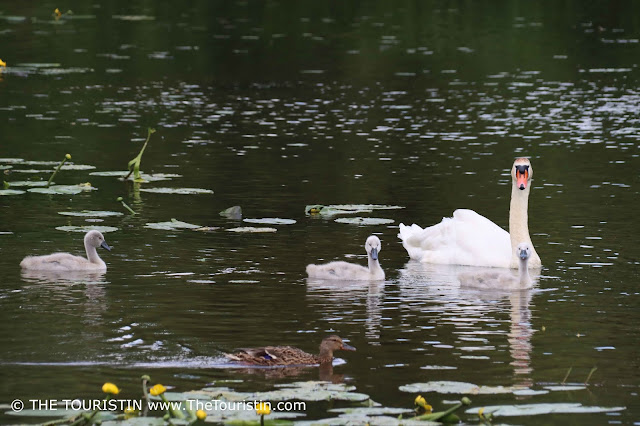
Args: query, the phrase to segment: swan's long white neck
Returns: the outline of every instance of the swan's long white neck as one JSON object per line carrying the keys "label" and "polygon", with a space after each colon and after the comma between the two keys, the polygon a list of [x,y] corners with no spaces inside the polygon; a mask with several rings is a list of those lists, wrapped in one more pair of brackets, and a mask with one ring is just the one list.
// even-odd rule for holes
{"label": "swan's long white neck", "polygon": [[528,286],[531,284],[531,280],[528,269],[527,264],[528,259],[524,259],[518,258],[519,264],[519,282],[521,286]]}
{"label": "swan's long white neck", "polygon": [[528,202],[530,190],[530,182],[524,190],[519,189],[514,181],[512,187],[509,222],[509,230],[512,252],[511,268],[518,267],[519,258],[515,253],[518,244],[525,242],[531,246],[532,250],[530,259],[539,259],[531,240],[528,227]]}
{"label": "swan's long white neck", "polygon": [[96,264],[104,264],[104,263],[97,253],[97,249],[89,244],[89,242],[85,240],[85,248],[87,256],[87,258],[91,263]]}

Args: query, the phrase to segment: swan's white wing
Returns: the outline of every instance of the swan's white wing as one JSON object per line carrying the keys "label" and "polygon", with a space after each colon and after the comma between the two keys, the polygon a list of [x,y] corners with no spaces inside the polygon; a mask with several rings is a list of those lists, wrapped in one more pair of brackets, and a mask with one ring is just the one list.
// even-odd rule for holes
{"label": "swan's white wing", "polygon": [[465,209],[457,209],[451,218],[443,218],[442,222],[424,229],[414,224],[409,227],[401,224],[399,236],[403,241],[403,245],[411,258],[423,262],[430,263],[501,267],[509,268],[511,259],[511,245],[509,233],[484,217],[471,210]]}

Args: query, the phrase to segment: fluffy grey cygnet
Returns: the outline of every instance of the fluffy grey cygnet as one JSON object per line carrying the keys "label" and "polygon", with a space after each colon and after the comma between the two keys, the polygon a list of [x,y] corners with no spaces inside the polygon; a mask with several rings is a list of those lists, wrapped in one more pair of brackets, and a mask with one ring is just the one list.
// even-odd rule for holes
{"label": "fluffy grey cygnet", "polygon": [[56,253],[48,255],[38,256],[26,256],[19,265],[24,269],[29,270],[54,271],[106,271],[107,267],[105,263],[99,256],[96,249],[100,247],[104,248],[110,251],[111,247],[107,244],[102,233],[96,230],[92,230],[87,233],[84,238],[84,242],[87,258],[72,255],[68,253]]}
{"label": "fluffy grey cygnet", "polygon": [[368,257],[368,268],[363,266],[342,261],[336,261],[321,265],[311,264],[306,267],[306,272],[310,278],[315,278],[335,280],[384,280],[385,276],[384,272],[379,264],[378,255],[381,250],[381,243],[378,237],[372,235],[366,240],[365,247]]}
{"label": "fluffy grey cygnet", "polygon": [[519,264],[517,276],[508,270],[499,269],[487,271],[475,272],[467,272],[459,274],[458,279],[462,285],[479,288],[496,289],[507,289],[511,290],[520,289],[526,289],[532,287],[532,281],[529,273],[528,262],[533,251],[531,245],[526,242],[522,242],[516,248],[515,253],[518,259]]}

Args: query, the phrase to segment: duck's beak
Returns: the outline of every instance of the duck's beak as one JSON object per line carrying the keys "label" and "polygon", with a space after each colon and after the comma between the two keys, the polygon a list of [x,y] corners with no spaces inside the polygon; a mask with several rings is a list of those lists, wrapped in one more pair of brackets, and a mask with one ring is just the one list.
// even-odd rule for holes
{"label": "duck's beak", "polygon": [[106,243],[107,242],[103,240],[100,246],[105,249],[109,251],[111,251],[111,247]]}
{"label": "duck's beak", "polygon": [[517,187],[521,190],[527,189],[526,188],[528,183],[529,171],[527,166],[516,166],[516,171],[515,173],[516,177],[516,181]]}
{"label": "duck's beak", "polygon": [[378,258],[378,249],[376,248],[372,248],[370,253],[371,257],[373,260],[377,260]]}
{"label": "duck's beak", "polygon": [[341,349],[343,350],[352,351],[356,351],[356,348],[347,344],[343,342]]}

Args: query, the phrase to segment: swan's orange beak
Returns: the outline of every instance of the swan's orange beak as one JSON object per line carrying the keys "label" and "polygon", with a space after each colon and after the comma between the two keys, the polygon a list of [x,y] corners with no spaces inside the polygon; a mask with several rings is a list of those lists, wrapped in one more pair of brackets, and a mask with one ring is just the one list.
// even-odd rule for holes
{"label": "swan's orange beak", "polygon": [[528,167],[518,166],[516,166],[516,171],[515,173],[516,177],[516,181],[517,187],[521,190],[523,190],[527,188],[529,174]]}

